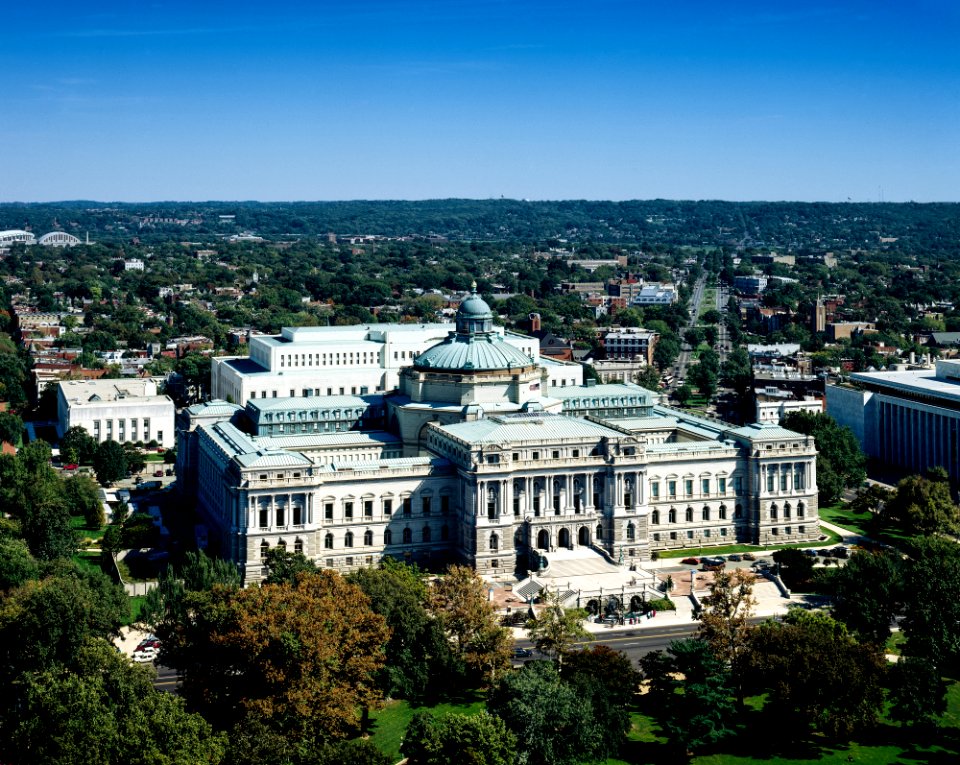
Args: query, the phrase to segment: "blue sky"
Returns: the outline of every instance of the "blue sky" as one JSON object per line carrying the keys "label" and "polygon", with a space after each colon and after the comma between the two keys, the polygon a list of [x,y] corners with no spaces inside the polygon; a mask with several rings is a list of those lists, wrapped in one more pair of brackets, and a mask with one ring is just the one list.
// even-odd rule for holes
{"label": "blue sky", "polygon": [[727,2],[620,0],[394,0],[234,2],[40,2],[5,5],[0,53],[0,201],[96,200],[123,201],[236,199],[289,200],[470,198],[815,200],[960,201],[960,5],[952,0],[845,2]]}

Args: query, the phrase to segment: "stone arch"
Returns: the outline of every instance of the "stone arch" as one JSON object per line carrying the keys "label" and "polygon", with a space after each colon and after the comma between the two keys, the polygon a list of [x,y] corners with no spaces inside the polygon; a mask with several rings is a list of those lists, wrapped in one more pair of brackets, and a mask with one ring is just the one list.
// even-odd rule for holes
{"label": "stone arch", "polygon": [[550,537],[549,533],[546,529],[542,529],[538,532],[537,539],[537,547],[540,549],[549,549],[550,545]]}
{"label": "stone arch", "polygon": [[571,545],[570,530],[564,527],[560,529],[558,539],[558,546],[560,547],[569,548]]}
{"label": "stone arch", "polygon": [[490,535],[489,546],[489,550],[492,552],[498,552],[500,547],[500,539],[498,533],[493,533]]}
{"label": "stone arch", "polygon": [[627,523],[626,530],[626,539],[631,542],[635,540],[636,536],[636,527],[632,521]]}
{"label": "stone arch", "polygon": [[586,546],[590,545],[590,530],[585,526],[581,526],[578,531],[578,544],[582,546]]}

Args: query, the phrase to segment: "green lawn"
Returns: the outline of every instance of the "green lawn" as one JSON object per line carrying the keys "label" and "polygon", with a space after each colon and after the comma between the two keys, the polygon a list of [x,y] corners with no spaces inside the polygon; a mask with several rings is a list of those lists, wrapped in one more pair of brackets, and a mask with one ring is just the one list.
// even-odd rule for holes
{"label": "green lawn", "polygon": [[827,521],[857,534],[895,545],[910,540],[910,536],[888,528],[879,530],[870,523],[873,517],[871,513],[857,513],[850,509],[847,503],[840,502],[833,505],[819,508],[819,513],[822,518]]}
{"label": "green lawn", "polygon": [[75,554],[72,559],[80,568],[89,570],[104,571],[101,562],[101,552],[90,552],[82,551]]}
{"label": "green lawn", "polygon": [[691,556],[698,557],[702,554],[709,555],[724,555],[732,553],[741,553],[745,552],[760,553],[777,549],[787,546],[792,547],[813,547],[818,548],[831,546],[840,542],[840,536],[826,529],[822,529],[822,535],[827,536],[826,540],[802,543],[787,543],[771,547],[765,547],[747,544],[735,544],[720,546],[693,546],[682,549],[663,551],[659,553],[661,559],[685,558]]}
{"label": "green lawn", "polygon": [[[395,762],[400,759],[400,748],[403,735],[415,712],[427,708],[423,707],[415,708],[405,701],[390,701],[382,710],[372,713],[369,732],[372,742]],[[435,713],[455,712],[463,714],[477,714],[485,709],[485,698],[478,693],[459,702],[442,703],[428,709]]]}
{"label": "green lawn", "polygon": [[83,543],[83,540],[89,540],[93,542],[98,542],[103,536],[105,531],[105,527],[95,528],[88,527],[83,516],[71,516],[71,527],[77,530],[78,534],[81,539],[81,547],[89,546]]}
{"label": "green lawn", "polygon": [[127,625],[132,624],[139,617],[146,599],[145,596],[129,596],[130,611],[130,615],[129,619],[125,620],[123,624]]}

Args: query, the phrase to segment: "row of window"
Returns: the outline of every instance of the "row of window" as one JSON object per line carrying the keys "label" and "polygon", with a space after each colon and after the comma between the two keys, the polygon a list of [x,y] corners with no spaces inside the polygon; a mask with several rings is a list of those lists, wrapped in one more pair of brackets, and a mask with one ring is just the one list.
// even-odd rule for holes
{"label": "row of window", "polygon": [[[668,499],[676,499],[677,495],[679,482],[675,479],[667,479],[665,483],[666,495]],[[650,495],[652,500],[658,500],[661,496],[661,484],[659,479],[652,479],[650,483]],[[726,495],[728,488],[728,478],[720,476],[716,478],[716,495]],[[692,497],[694,493],[694,479],[689,478],[682,480],[683,497]],[[709,496],[714,493],[711,491],[712,485],[710,478],[701,478],[700,496]],[[743,492],[743,478],[736,475],[733,479],[734,493],[741,496]]]}
{"label": "row of window", "polygon": [[[433,541],[432,536],[433,532],[431,526],[424,526],[420,531],[418,542],[429,543]],[[409,528],[403,528],[400,539],[400,544],[413,544],[414,531]],[[385,546],[394,545],[394,535],[392,529],[384,529],[381,543]],[[374,530],[367,529],[362,536],[362,546],[374,546]],[[355,546],[356,535],[351,531],[347,531],[344,535],[343,544],[344,548],[351,548]],[[336,539],[332,533],[327,533],[324,537],[324,549],[334,549]],[[443,525],[440,530],[440,541],[449,541],[450,531],[448,525]]]}
{"label": "row of window", "polygon": [[[343,519],[352,520],[355,516],[355,510],[361,510],[363,518],[372,518],[374,514],[374,500],[363,500],[359,509],[356,502],[351,500],[345,500],[343,504]],[[420,514],[430,516],[436,506],[431,496],[421,496],[420,501]],[[400,510],[405,517],[413,514],[413,498],[405,497],[400,500]],[[323,502],[324,520],[330,521],[334,520],[335,502]],[[439,510],[442,515],[450,513],[450,495],[440,495],[439,500]],[[388,517],[393,514],[395,500],[387,498],[382,500],[382,515]]]}
{"label": "row of window", "polygon": [[[351,395],[366,395],[370,392],[368,386],[351,386],[349,392],[345,386],[338,389],[327,387],[325,395],[322,388],[306,388],[302,389],[302,397],[318,396]],[[259,391],[251,390],[248,395],[251,400],[255,399],[278,398],[278,390],[269,391],[265,390]],[[294,398],[298,395],[295,389],[289,389],[289,397]],[[382,388],[377,387],[375,392],[382,392]]]}
{"label": "row of window", "polygon": [[361,351],[357,352],[304,353],[284,354],[279,355],[280,368],[291,367],[308,367],[332,365],[337,366],[355,364],[380,364],[380,352],[371,352]]}
{"label": "row of window", "polygon": [[[115,440],[119,442],[129,441],[133,442],[142,441],[147,442],[153,440],[151,433],[151,419],[147,418],[142,418],[142,434],[139,426],[140,418],[134,418],[128,419],[122,418],[115,421],[111,419],[103,420],[93,420],[93,430],[92,435],[95,440],[99,442],[103,440]],[[156,440],[162,443],[163,437],[163,431],[157,431]],[[129,421],[129,435],[127,426]],[[114,427],[116,421],[116,434]]]}
{"label": "row of window", "polygon": [[[692,540],[698,535],[705,539],[713,538],[715,530],[707,528],[700,530],[686,530],[685,537],[688,540]],[[657,543],[663,541],[668,538],[671,542],[679,540],[679,532],[673,531],[666,537],[658,531],[652,534],[652,542]],[[727,527],[722,527],[717,530],[719,538],[725,538],[733,535]],[[793,526],[787,526],[783,528],[784,535],[789,536],[793,535]],[[799,535],[806,535],[806,527],[802,525],[796,528]],[[780,536],[780,528],[771,528],[770,533],[774,536]]]}

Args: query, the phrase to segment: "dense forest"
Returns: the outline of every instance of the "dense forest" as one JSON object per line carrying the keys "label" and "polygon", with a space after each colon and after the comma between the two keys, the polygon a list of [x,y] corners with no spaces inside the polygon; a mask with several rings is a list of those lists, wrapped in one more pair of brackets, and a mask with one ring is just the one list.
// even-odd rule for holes
{"label": "dense forest", "polygon": [[128,204],[84,201],[0,204],[0,229],[26,228],[39,234],[58,229],[108,242],[121,242],[137,236],[141,241],[169,241],[174,231],[191,240],[215,238],[248,230],[269,239],[320,237],[332,232],[340,235],[435,236],[458,240],[538,242],[553,239],[576,243],[595,242],[654,245],[710,245],[772,247],[791,250],[878,247],[883,239],[893,238],[915,253],[955,253],[960,236],[960,204],[837,203],[684,201],[543,201],[447,199],[422,201],[264,202],[167,202]]}

